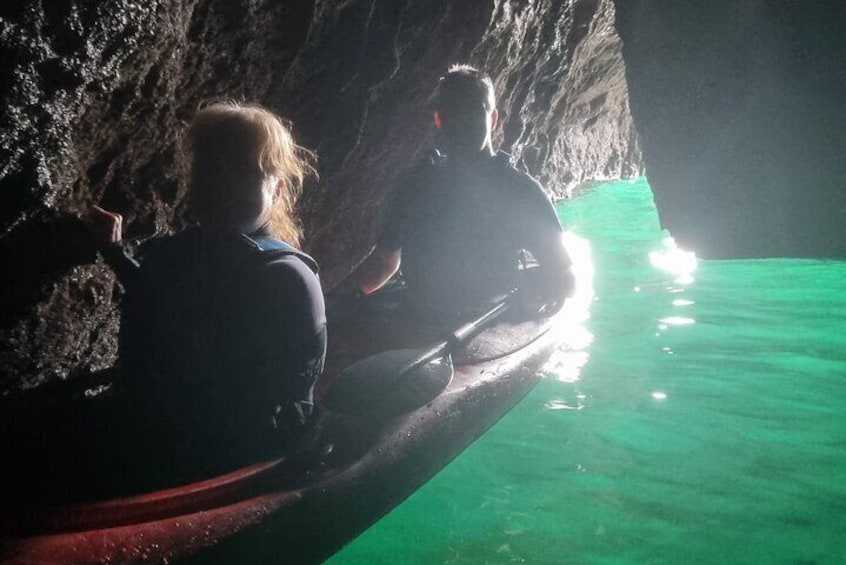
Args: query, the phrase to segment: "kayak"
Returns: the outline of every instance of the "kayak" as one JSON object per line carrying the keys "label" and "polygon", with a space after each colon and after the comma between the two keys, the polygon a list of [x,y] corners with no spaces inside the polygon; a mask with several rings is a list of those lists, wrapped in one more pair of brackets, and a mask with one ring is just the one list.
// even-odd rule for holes
{"label": "kayak", "polygon": [[[34,509],[4,523],[0,541],[0,562],[5,564],[108,563],[321,563],[410,495],[502,417],[533,388],[541,376],[540,370],[560,344],[555,329],[562,315],[550,318],[522,323],[496,322],[453,352],[454,374],[445,388],[425,404],[398,415],[378,410],[344,413],[323,409],[306,448],[288,457],[254,463],[222,476],[149,493],[62,507]],[[330,348],[322,384],[330,387],[334,376],[354,361],[402,344],[425,344],[436,334],[405,323],[405,332],[384,321],[384,313],[357,310],[330,322]],[[319,406],[323,388],[317,394]]]}

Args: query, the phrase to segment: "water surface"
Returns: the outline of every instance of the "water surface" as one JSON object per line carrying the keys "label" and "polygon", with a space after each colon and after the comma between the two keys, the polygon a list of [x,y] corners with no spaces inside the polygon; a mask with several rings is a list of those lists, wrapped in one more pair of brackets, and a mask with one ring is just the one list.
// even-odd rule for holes
{"label": "water surface", "polygon": [[552,362],[546,378],[521,404],[421,489],[330,560],[331,565],[395,563],[422,564],[538,563],[543,564],[837,564],[846,562],[846,262],[805,260],[700,261],[676,249],[659,226],[649,187],[645,180],[603,184],[588,194],[558,207],[565,227],[591,243],[594,277],[588,317],[570,342],[575,348]]}

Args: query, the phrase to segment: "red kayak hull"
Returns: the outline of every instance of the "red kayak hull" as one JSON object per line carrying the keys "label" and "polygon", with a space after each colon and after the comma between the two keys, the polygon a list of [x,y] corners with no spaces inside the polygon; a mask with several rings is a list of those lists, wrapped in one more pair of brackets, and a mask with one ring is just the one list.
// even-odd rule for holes
{"label": "red kayak hull", "polygon": [[[8,564],[118,564],[191,562],[206,563],[271,562],[318,563],[326,559],[416,490],[513,407],[537,384],[542,366],[560,344],[549,320],[542,324],[526,324],[488,333],[495,355],[485,355],[485,338],[470,344],[478,361],[456,359],[456,374],[447,389],[425,406],[400,416],[385,419],[327,415],[327,425],[333,439],[320,463],[292,481],[289,461],[279,460],[259,463],[221,477],[161,491],[71,507],[32,511],[32,515],[20,516],[17,526],[0,538],[0,562]],[[503,347],[509,343],[518,343],[520,347]]]}

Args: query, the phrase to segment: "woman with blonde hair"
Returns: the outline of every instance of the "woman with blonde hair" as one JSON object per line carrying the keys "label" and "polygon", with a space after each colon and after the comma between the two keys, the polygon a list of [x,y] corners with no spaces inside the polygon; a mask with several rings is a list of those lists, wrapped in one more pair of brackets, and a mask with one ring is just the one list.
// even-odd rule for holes
{"label": "woman with blonde hair", "polygon": [[149,438],[151,462],[170,476],[221,472],[252,460],[282,454],[299,438],[312,415],[313,389],[323,366],[326,344],[324,302],[314,260],[297,248],[302,233],[293,211],[305,177],[314,173],[311,153],[296,144],[282,119],[258,105],[221,102],[200,108],[187,133],[186,144],[191,161],[188,208],[199,224],[183,232],[147,243],[139,252],[137,261],[120,245],[121,216],[96,207],[87,220],[101,240],[112,243],[111,262],[126,288],[121,317],[118,388],[131,400],[132,417],[142,436]]}

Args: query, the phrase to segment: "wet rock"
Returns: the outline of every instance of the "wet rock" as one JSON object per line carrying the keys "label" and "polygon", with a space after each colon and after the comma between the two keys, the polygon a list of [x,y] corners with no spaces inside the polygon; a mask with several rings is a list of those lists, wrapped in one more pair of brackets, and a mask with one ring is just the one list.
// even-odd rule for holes
{"label": "wet rock", "polygon": [[844,149],[846,76],[846,36],[842,33],[846,4],[832,0],[812,2],[735,2],[727,1],[670,3],[645,0],[617,1],[617,24],[623,41],[632,108],[662,224],[681,243],[704,257],[723,258],[788,256],[805,257],[846,257],[846,205]]}
{"label": "wet rock", "polygon": [[[7,391],[96,370],[113,362],[120,290],[106,267],[77,250],[62,231],[72,217],[95,203],[125,214],[127,237],[140,239],[182,228],[187,222],[180,133],[200,103],[215,97],[257,101],[293,120],[296,138],[319,153],[320,180],[308,185],[299,210],[307,231],[306,247],[321,262],[323,283],[331,288],[371,247],[383,202],[402,169],[419,157],[431,143],[430,120],[424,105],[436,81],[452,62],[469,62],[488,69],[496,82],[503,121],[498,140],[552,191],[564,198],[584,180],[636,175],[642,166],[628,107],[619,40],[613,29],[614,7],[610,0],[557,1],[451,0],[410,0],[406,2],[319,0],[209,0],[77,2],[51,3],[38,0],[20,0],[0,6],[0,93],[0,259],[4,260],[0,360],[4,365],[0,389]],[[29,264],[18,277],[14,266]],[[29,258],[55,246],[36,261]]]}

